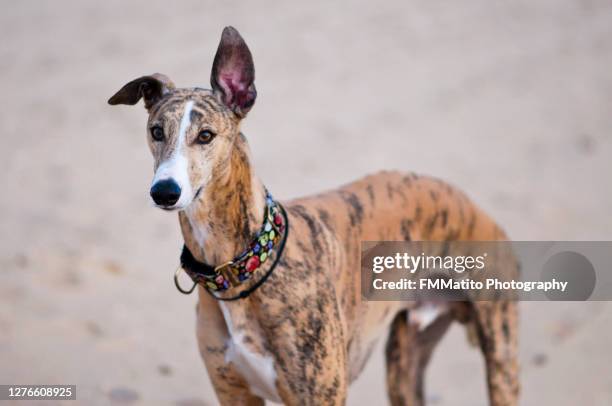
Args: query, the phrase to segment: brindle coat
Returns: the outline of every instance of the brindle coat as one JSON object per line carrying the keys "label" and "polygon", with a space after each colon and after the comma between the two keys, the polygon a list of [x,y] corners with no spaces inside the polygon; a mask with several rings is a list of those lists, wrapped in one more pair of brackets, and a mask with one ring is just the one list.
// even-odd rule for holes
{"label": "brindle coat", "polygon": [[[349,383],[357,377],[380,335],[391,326],[386,349],[388,393],[393,405],[423,405],[423,374],[435,346],[454,319],[473,327],[485,359],[490,402],[494,405],[516,405],[518,394],[517,332],[517,304],[508,301],[459,303],[445,307],[431,324],[419,325],[419,303],[362,301],[360,294],[360,241],[371,240],[506,240],[504,232],[463,194],[441,180],[415,175],[384,171],[329,192],[283,203],[289,218],[290,230],[285,250],[269,279],[248,298],[232,302],[218,302],[200,287],[197,311],[197,334],[200,351],[221,404],[264,404],[262,395],[289,405],[344,405]],[[246,139],[240,132],[240,124],[256,98],[252,57],[238,32],[230,27],[224,29],[211,76],[212,89],[178,89],[163,75],[146,76],[130,82],[108,101],[112,104],[135,104],[142,97],[149,112],[148,127],[160,126],[165,137],[161,142],[148,137],[157,170],[170,162],[184,168],[181,201],[166,210],[177,209],[185,243],[198,260],[217,265],[241,252],[262,224],[264,188],[251,167]],[[243,287],[236,287],[219,296],[232,296]],[[254,280],[268,270],[264,267],[256,273]],[[204,136],[214,134],[212,141]]]}

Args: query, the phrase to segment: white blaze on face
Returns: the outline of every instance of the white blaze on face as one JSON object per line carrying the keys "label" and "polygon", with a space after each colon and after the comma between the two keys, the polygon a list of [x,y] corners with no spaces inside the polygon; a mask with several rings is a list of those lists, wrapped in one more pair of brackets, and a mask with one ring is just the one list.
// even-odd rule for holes
{"label": "white blaze on face", "polygon": [[179,186],[181,190],[181,194],[179,199],[173,208],[184,208],[191,203],[193,196],[193,189],[189,178],[187,152],[186,149],[186,133],[191,123],[191,113],[194,103],[193,101],[188,101],[185,105],[183,114],[181,120],[175,148],[171,156],[159,165],[156,171],[152,184],[153,185],[159,181],[170,179],[174,180]]}

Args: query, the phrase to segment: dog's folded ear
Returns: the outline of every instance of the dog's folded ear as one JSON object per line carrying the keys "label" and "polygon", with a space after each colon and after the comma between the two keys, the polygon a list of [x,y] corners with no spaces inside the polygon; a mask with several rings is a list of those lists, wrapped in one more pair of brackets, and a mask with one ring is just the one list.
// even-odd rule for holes
{"label": "dog's folded ear", "polygon": [[227,107],[231,109],[236,115],[242,118],[246,116],[255,101],[257,93],[254,85],[255,73],[251,52],[241,36],[235,28],[228,26],[223,31],[213,64],[211,76],[211,85],[213,90]]}
{"label": "dog's folded ear", "polygon": [[163,74],[155,73],[155,74],[138,78],[126,84],[107,101],[111,105],[123,104],[132,105],[136,104],[141,98],[144,98],[145,108],[148,110],[166,94],[176,87],[171,80]]}

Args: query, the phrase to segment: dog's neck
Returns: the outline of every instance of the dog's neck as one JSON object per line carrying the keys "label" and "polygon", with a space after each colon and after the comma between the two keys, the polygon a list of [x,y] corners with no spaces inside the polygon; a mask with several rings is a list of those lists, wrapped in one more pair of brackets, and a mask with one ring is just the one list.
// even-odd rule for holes
{"label": "dog's neck", "polygon": [[263,223],[265,200],[265,188],[259,179],[254,175],[250,162],[250,155],[248,145],[243,135],[239,134],[226,165],[216,168],[210,179],[198,197],[191,205],[178,214],[184,241],[197,260],[215,266],[231,260],[246,249]]}

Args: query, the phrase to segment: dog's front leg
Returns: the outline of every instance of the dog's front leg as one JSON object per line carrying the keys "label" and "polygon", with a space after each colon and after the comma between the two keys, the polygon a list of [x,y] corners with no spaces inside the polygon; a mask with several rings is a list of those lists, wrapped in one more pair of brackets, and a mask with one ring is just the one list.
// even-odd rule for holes
{"label": "dog's front leg", "polygon": [[340,406],[346,403],[348,380],[346,350],[341,322],[334,299],[329,302],[321,298],[314,297],[306,297],[301,301],[302,305],[295,308],[290,317],[277,328],[271,341],[275,352],[275,361],[277,373],[277,386],[280,397],[285,405],[329,405]]}
{"label": "dog's front leg", "polygon": [[220,404],[224,405],[241,405],[258,406],[266,404],[261,398],[252,394],[245,380],[238,372],[232,363],[227,363],[225,359],[228,337],[227,328],[221,312],[216,302],[205,293],[200,295],[200,300],[197,306],[197,326],[196,330],[199,349]]}
{"label": "dog's front leg", "polygon": [[[281,368],[289,367],[278,375],[279,394],[284,404],[290,406],[317,405],[343,406],[346,402],[348,385],[347,378],[345,356],[340,350],[343,346],[343,342],[329,342],[331,345],[308,352],[296,353],[287,348],[287,356],[278,362]],[[294,353],[297,357],[291,357]]]}

